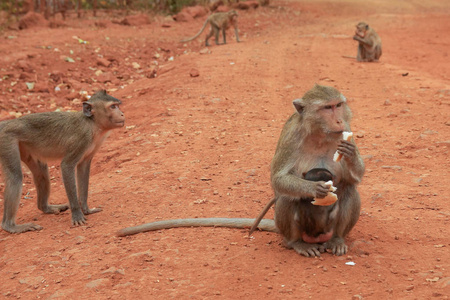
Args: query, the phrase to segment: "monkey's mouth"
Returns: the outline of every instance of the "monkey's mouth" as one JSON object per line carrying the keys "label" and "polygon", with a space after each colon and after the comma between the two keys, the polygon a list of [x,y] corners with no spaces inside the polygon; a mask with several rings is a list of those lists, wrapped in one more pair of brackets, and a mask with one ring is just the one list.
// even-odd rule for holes
{"label": "monkey's mouth", "polygon": [[117,127],[123,127],[125,122],[126,121],[120,121],[122,122],[117,122],[115,123],[119,126]]}

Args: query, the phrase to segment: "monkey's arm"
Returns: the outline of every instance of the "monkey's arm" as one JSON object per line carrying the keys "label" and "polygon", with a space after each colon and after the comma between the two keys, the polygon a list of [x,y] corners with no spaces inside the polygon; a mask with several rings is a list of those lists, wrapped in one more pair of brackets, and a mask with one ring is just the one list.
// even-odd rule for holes
{"label": "monkey's arm", "polygon": [[368,46],[371,47],[373,46],[373,41],[369,39],[365,39],[360,37],[357,35],[356,34],[353,38],[353,39],[358,41],[359,42]]}
{"label": "monkey's arm", "polygon": [[347,181],[352,184],[356,184],[361,182],[365,169],[364,163],[361,157],[358,149],[356,145],[353,140],[351,141],[344,141],[344,139],[338,147],[338,151],[343,154],[344,159],[340,161],[348,167],[342,169],[347,170],[347,174],[343,174],[343,178],[347,178]]}
{"label": "monkey's arm", "polygon": [[[123,228],[117,232],[117,236],[126,236],[148,231],[181,227],[217,227],[240,228],[250,227],[255,220],[256,219],[238,218],[198,218],[196,219],[183,219],[167,220],[148,223],[132,227]],[[269,219],[263,219],[258,227],[259,228],[264,231],[277,232],[274,221]]]}
{"label": "monkey's arm", "polygon": [[325,185],[325,181],[311,181],[303,179],[293,174],[288,173],[278,172],[272,178],[272,185],[277,194],[282,194],[287,196],[293,199],[308,198],[324,198],[327,194],[329,190],[329,187]]}

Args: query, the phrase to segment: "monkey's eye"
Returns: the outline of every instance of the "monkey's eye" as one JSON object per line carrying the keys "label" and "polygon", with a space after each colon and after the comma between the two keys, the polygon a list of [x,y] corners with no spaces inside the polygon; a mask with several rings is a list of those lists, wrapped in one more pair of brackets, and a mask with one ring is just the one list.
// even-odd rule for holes
{"label": "monkey's eye", "polygon": [[336,107],[341,107],[342,106],[342,102],[341,102],[337,104]]}
{"label": "monkey's eye", "polygon": [[110,106],[110,108],[114,110],[114,109],[118,108],[118,106],[113,104],[113,105]]}
{"label": "monkey's eye", "polygon": [[328,109],[332,109],[332,106],[331,105],[327,105],[323,108]]}

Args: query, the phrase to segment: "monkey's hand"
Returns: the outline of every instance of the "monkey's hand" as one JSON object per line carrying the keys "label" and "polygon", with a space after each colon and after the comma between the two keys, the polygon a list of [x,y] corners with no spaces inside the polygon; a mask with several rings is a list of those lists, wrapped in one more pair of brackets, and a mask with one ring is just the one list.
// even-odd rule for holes
{"label": "monkey's hand", "polygon": [[353,38],[354,40],[361,41],[361,39],[358,35],[354,35]]}
{"label": "monkey's hand", "polygon": [[330,186],[325,183],[324,181],[320,181],[314,182],[315,181],[310,181],[312,188],[311,187],[312,192],[311,193],[314,198],[322,198],[326,197],[330,189]]}
{"label": "monkey's hand", "polygon": [[344,158],[351,161],[355,156],[356,158],[356,148],[355,144],[350,141],[343,140],[342,139],[340,144],[339,144],[337,149],[338,153],[342,154]]}

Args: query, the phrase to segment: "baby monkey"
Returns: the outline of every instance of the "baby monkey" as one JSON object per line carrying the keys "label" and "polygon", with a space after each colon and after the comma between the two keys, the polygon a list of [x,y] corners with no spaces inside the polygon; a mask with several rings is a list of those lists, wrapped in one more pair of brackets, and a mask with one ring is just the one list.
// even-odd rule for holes
{"label": "baby monkey", "polygon": [[226,44],[226,30],[232,26],[234,27],[237,42],[240,42],[238,35],[237,19],[238,15],[235,10],[230,10],[232,11],[214,13],[207,18],[203,26],[199,32],[194,36],[190,38],[180,41],[185,42],[191,41],[195,39],[203,32],[209,22],[211,27],[210,31],[207,36],[205,42],[205,46],[210,46],[209,42],[208,42],[211,37],[215,34],[215,41],[216,45],[219,45],[219,32],[221,29],[223,36],[223,43]]}

